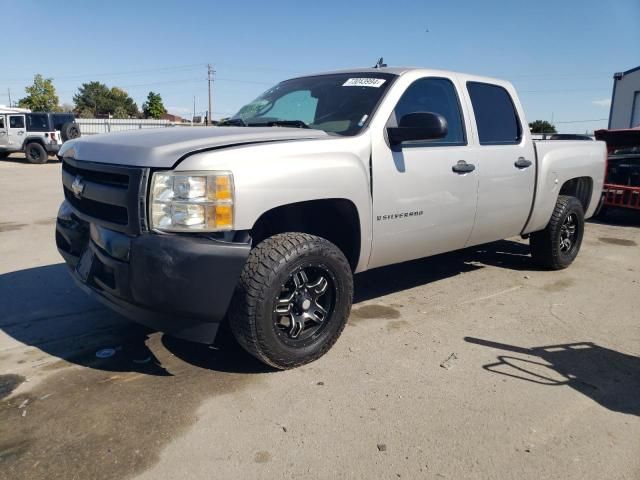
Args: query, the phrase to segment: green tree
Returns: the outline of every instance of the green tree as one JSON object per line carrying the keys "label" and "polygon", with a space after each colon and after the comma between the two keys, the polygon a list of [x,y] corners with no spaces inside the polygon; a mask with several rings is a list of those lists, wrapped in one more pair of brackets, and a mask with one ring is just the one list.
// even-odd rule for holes
{"label": "green tree", "polygon": [[555,126],[549,122],[545,120],[536,120],[533,122],[529,123],[529,126],[531,133],[557,133]]}
{"label": "green tree", "polygon": [[160,94],[157,94],[151,91],[148,95],[147,100],[142,106],[144,117],[147,118],[160,119],[167,111],[165,108]]}
{"label": "green tree", "polygon": [[33,111],[46,112],[56,111],[58,108],[58,104],[59,100],[52,82],[51,78],[46,79],[40,74],[36,74],[32,85],[25,88],[27,95],[26,97],[19,100],[18,106],[22,108],[28,108]]}
{"label": "green tree", "polygon": [[136,104],[126,91],[117,87],[113,87],[110,92],[111,107],[109,111],[113,116],[115,118],[123,118],[138,117],[140,113]]}
{"label": "green tree", "polygon": [[83,117],[89,115],[94,117],[102,115],[111,115],[116,118],[122,118],[137,117],[139,113],[137,106],[131,97],[124,90],[117,87],[110,88],[106,85],[95,81],[82,84],[77,93],[73,98],[76,112]]}

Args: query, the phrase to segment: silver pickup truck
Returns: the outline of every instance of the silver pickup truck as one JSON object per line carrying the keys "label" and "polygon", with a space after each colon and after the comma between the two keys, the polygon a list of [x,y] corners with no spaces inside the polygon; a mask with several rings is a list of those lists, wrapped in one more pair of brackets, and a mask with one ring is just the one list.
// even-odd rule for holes
{"label": "silver pickup truck", "polygon": [[94,136],[66,142],[60,151],[65,200],[59,210],[56,229],[57,246],[78,285],[109,306],[136,321],[178,337],[201,342],[212,342],[222,321],[227,321],[240,344],[259,360],[282,370],[318,359],[336,342],[348,319],[352,302],[353,273],[520,235],[530,239],[532,259],[549,270],[570,266],[580,249],[586,218],[592,216],[600,199],[607,151],[603,142],[565,141],[532,141],[515,89],[506,81],[452,72],[409,68],[374,68],[333,72],[295,78],[277,84],[218,127],[171,128]]}

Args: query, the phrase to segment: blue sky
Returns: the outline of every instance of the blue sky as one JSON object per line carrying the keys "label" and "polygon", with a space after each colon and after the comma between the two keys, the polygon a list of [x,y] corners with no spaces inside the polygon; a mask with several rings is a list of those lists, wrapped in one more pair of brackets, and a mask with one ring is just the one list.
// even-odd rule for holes
{"label": "blue sky", "polygon": [[518,89],[529,120],[553,118],[561,132],[582,132],[606,126],[606,120],[582,121],[608,118],[613,73],[640,66],[640,0],[583,1],[401,1],[223,1],[69,1],[0,0],[0,15],[5,45],[0,56],[0,104],[8,103],[7,88],[11,88],[13,100],[24,96],[24,88],[37,72],[53,79],[62,102],[70,102],[81,82],[96,80],[126,89],[140,107],[150,89],[161,94],[169,112],[190,117],[195,95],[197,112],[207,110],[206,63],[212,63],[216,71],[213,99],[214,118],[228,115],[278,81],[302,73],[373,64],[382,55],[388,64],[442,68],[505,78],[512,81]]}

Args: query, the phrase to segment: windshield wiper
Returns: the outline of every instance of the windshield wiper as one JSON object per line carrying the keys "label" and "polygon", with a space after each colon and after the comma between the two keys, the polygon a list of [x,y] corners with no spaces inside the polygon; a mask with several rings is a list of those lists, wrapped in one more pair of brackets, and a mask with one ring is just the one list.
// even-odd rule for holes
{"label": "windshield wiper", "polygon": [[230,118],[218,123],[218,126],[241,126],[245,127],[248,126],[246,122],[241,118]]}
{"label": "windshield wiper", "polygon": [[307,129],[312,128],[302,120],[274,120],[270,121],[257,123],[251,123],[247,126],[270,126],[268,127],[277,126],[288,127],[305,128]]}

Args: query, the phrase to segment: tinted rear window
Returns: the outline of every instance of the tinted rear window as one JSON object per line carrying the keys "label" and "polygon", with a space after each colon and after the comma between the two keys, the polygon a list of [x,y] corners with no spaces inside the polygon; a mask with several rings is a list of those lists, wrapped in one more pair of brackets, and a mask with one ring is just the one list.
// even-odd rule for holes
{"label": "tinted rear window", "polygon": [[55,130],[61,130],[62,125],[63,125],[68,122],[74,122],[75,118],[73,114],[54,114],[52,115],[53,125]]}
{"label": "tinted rear window", "polygon": [[49,125],[49,119],[47,114],[29,114],[26,116],[27,120],[27,130],[35,132],[47,132],[50,130]]}
{"label": "tinted rear window", "polygon": [[516,144],[521,143],[522,131],[515,107],[509,93],[502,87],[490,84],[475,82],[467,82],[467,87],[473,107],[477,125],[480,144],[485,145]]}

